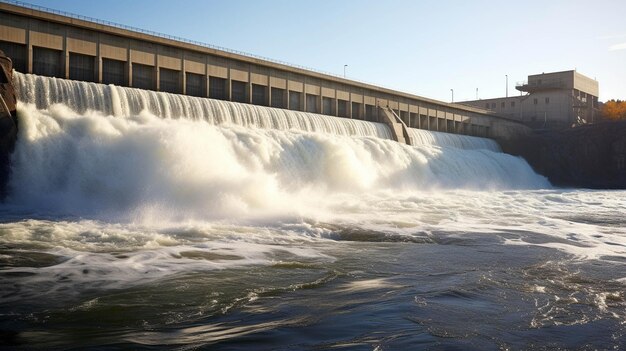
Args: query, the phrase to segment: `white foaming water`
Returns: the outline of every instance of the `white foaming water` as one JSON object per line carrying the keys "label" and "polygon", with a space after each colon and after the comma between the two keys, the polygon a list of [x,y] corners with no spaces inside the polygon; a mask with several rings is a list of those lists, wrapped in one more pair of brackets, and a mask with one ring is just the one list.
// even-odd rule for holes
{"label": "white foaming water", "polygon": [[236,124],[241,126],[284,130],[292,130],[326,133],[349,136],[373,136],[385,139],[391,139],[391,133],[386,125],[378,123],[370,123],[358,120],[344,119],[339,122],[334,118],[323,115],[238,103],[137,89],[52,78],[15,72],[14,77],[18,98],[22,102],[35,104],[39,109],[45,109],[60,102],[80,114],[86,111],[99,111],[103,114],[121,117],[135,116],[144,111],[159,117],[166,118],[201,120],[214,124]]}
{"label": "white foaming water", "polygon": [[[0,225],[0,243],[36,245],[72,259],[47,269],[53,277],[59,269],[84,269],[85,265],[103,268],[111,282],[147,278],[200,267],[212,269],[251,264],[267,264],[290,257],[327,261],[333,259],[309,244],[336,238],[336,226],[430,239],[440,234],[535,232],[557,240],[536,243],[523,236],[507,237],[508,243],[555,247],[584,258],[624,255],[624,229],[566,219],[566,214],[583,215],[595,206],[588,193],[537,190],[551,187],[544,177],[535,174],[524,160],[500,152],[492,140],[416,130],[410,130],[415,147],[390,141],[386,125],[263,107],[19,74],[15,77],[19,88],[19,136],[14,155],[9,199],[5,205],[5,223]],[[624,209],[624,197],[604,192],[607,217],[614,205]],[[111,252],[124,252],[123,258],[112,257]]]}
{"label": "white foaming water", "polygon": [[419,129],[409,128],[408,130],[412,145],[436,145],[442,147],[453,147],[466,150],[477,149],[483,149],[495,152],[500,152],[501,150],[498,144],[494,141],[495,140],[470,136],[423,130]]}

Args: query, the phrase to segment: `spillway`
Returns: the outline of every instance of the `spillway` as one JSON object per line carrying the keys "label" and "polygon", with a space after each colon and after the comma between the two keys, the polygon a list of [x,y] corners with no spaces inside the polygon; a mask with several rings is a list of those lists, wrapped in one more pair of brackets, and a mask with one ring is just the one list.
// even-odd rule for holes
{"label": "spillway", "polygon": [[391,139],[391,133],[384,124],[366,122],[358,120],[344,119],[337,123],[337,118],[316,114],[203,98],[108,85],[60,79],[27,74],[16,73],[15,78],[20,101],[34,104],[40,109],[61,103],[80,113],[90,110],[119,117],[138,115],[142,110],[163,118],[182,118],[200,120],[213,124],[236,124],[241,126],[283,130],[293,129],[302,131],[326,133],[349,136],[373,136],[385,139]]}
{"label": "spillway", "polygon": [[534,173],[524,160],[500,152],[496,143],[487,139],[417,130],[410,130],[415,146],[400,144],[390,140],[389,128],[384,124],[200,98],[90,83],[72,81],[17,73],[15,79],[18,92],[20,127],[16,149],[12,157],[12,176],[9,183],[10,201],[28,206],[66,211],[70,213],[93,213],[114,212],[147,207],[199,216],[246,216],[266,211],[279,211],[292,206],[308,207],[311,194],[326,196],[345,193],[426,191],[441,188],[536,188],[549,186],[544,178]]}

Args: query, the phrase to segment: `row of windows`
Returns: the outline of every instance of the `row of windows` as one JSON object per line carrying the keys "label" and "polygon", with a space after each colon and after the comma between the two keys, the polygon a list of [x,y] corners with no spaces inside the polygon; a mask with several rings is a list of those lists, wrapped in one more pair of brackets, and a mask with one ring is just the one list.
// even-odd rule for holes
{"label": "row of windows", "polygon": [[[549,97],[545,97],[545,104],[549,104],[550,102]],[[538,103],[538,98],[534,98],[533,101],[534,105],[537,105]]]}
{"label": "row of windows", "polygon": [[[495,102],[490,102],[492,103],[487,102],[486,104],[485,102],[485,108],[488,109],[495,109],[497,105]],[[500,108],[502,108],[502,109],[506,108],[506,101],[505,103],[504,101],[500,103]],[[534,98],[533,100],[533,104],[536,105],[540,102],[538,98]],[[515,101],[511,101],[510,103],[510,107],[513,108],[517,105]],[[550,99],[549,97],[545,97],[544,102],[545,100],[545,104],[549,104],[550,103]]]}
{"label": "row of windows", "polygon": [[[485,105],[485,108],[488,109],[495,109],[496,107],[496,103],[494,102],[490,103],[488,101]],[[515,101],[511,101],[510,103],[510,107],[512,107],[512,108],[516,106],[516,102]],[[505,102],[501,102],[500,104],[500,108],[505,108],[506,106]]]}
{"label": "row of windows", "polygon": [[[185,90],[188,95],[197,96],[207,96],[211,98],[241,102],[251,102],[256,105],[268,105],[279,108],[289,108],[293,110],[303,110],[306,102],[306,111],[359,119],[364,118],[369,121],[378,121],[378,111],[377,106],[326,97],[320,97],[315,95],[292,91],[271,87],[271,96],[267,86],[253,84],[249,86],[247,82],[232,80],[229,92],[227,79],[211,76],[206,79],[204,75],[185,72]],[[102,58],[101,79],[102,84],[112,84],[120,86],[128,86],[131,77],[133,87],[152,90],[156,89],[157,77],[154,66],[133,63],[130,78],[127,62],[108,58]],[[65,78],[65,68],[62,51],[39,47],[33,47],[33,74]],[[95,82],[99,80],[95,56],[69,52],[69,70],[68,75],[70,79]],[[181,71],[160,68],[158,82],[161,92],[182,93]],[[25,45],[0,41],[0,49],[12,53],[16,70],[26,72],[26,57],[18,55],[25,52]],[[414,114],[406,111],[395,111],[408,125],[418,127],[417,119],[412,118]]]}

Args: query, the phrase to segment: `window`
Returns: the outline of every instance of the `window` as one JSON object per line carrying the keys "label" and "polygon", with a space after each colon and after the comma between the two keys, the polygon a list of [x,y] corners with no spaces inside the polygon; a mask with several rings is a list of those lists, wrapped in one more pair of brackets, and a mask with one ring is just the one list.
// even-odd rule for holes
{"label": "window", "polygon": [[322,113],[326,115],[333,115],[334,108],[334,99],[327,97],[323,97],[322,100]]}
{"label": "window", "polygon": [[311,94],[306,94],[306,112],[317,113],[318,113],[318,96]]}
{"label": "window", "polygon": [[375,106],[366,104],[365,107],[366,120],[371,121],[372,121],[376,120],[377,116],[376,115],[376,108]]}
{"label": "window", "polygon": [[95,67],[95,57],[86,55],[78,54],[71,52],[69,54],[69,67],[70,69],[69,74],[69,78],[74,80],[78,80],[92,82],[96,82]]}
{"label": "window", "polygon": [[227,80],[222,78],[214,77],[209,77],[209,97],[214,99],[227,100],[227,90],[226,86],[227,84]]}
{"label": "window", "polygon": [[182,92],[180,88],[181,84],[180,77],[180,71],[163,68],[159,68],[159,91],[166,92],[178,94]]}
{"label": "window", "polygon": [[116,60],[104,58],[102,60],[102,84],[111,84],[121,86],[127,85],[125,74],[126,68],[126,63],[123,61]]}
{"label": "window", "polygon": [[231,101],[237,102],[244,103],[248,102],[247,86],[247,82],[231,80]]}
{"label": "window", "polygon": [[301,105],[300,100],[301,102],[301,93],[299,92],[293,91],[289,91],[289,109],[298,111],[301,110]]}
{"label": "window", "polygon": [[152,66],[134,63],[132,65],[132,83],[133,87],[141,89],[154,90],[155,88],[155,68]]}
{"label": "window", "polygon": [[204,85],[205,79],[204,75],[197,74],[186,72],[186,94],[193,96],[204,96],[204,90],[205,92]]}
{"label": "window", "polygon": [[271,105],[272,107],[281,108],[285,108],[284,98],[285,94],[285,90],[283,89],[272,87],[271,90]]}
{"label": "window", "polygon": [[34,74],[61,78],[64,77],[64,62],[62,58],[62,52],[63,51],[37,47],[33,47],[32,58],[32,70]]}
{"label": "window", "polygon": [[13,64],[13,68],[17,71],[21,72],[26,73],[27,68],[26,59],[27,49],[26,45],[18,44],[9,42],[1,41],[0,39],[0,50],[4,51],[5,54],[12,59]]}
{"label": "window", "polygon": [[338,116],[341,117],[349,117],[348,114],[348,101],[344,100],[337,100]]}
{"label": "window", "polygon": [[256,105],[260,105],[264,106],[267,105],[267,87],[262,85],[252,84],[252,103]]}

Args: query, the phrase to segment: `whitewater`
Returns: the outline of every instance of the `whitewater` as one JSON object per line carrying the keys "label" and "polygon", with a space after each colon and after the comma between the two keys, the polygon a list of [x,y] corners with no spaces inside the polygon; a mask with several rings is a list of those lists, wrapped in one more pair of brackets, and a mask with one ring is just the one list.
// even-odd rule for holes
{"label": "whitewater", "polygon": [[412,146],[396,143],[384,124],[216,100],[15,73],[18,101],[19,134],[14,153],[7,197],[0,207],[0,324],[3,346],[50,348],[120,347],[135,348],[194,346],[229,349],[316,348],[374,349],[457,348],[473,349],[526,348],[550,339],[555,347],[571,348],[586,344],[600,348],[621,347],[625,342],[626,229],[624,192],[554,188],[522,159],[503,153],[492,139],[410,129]]}

